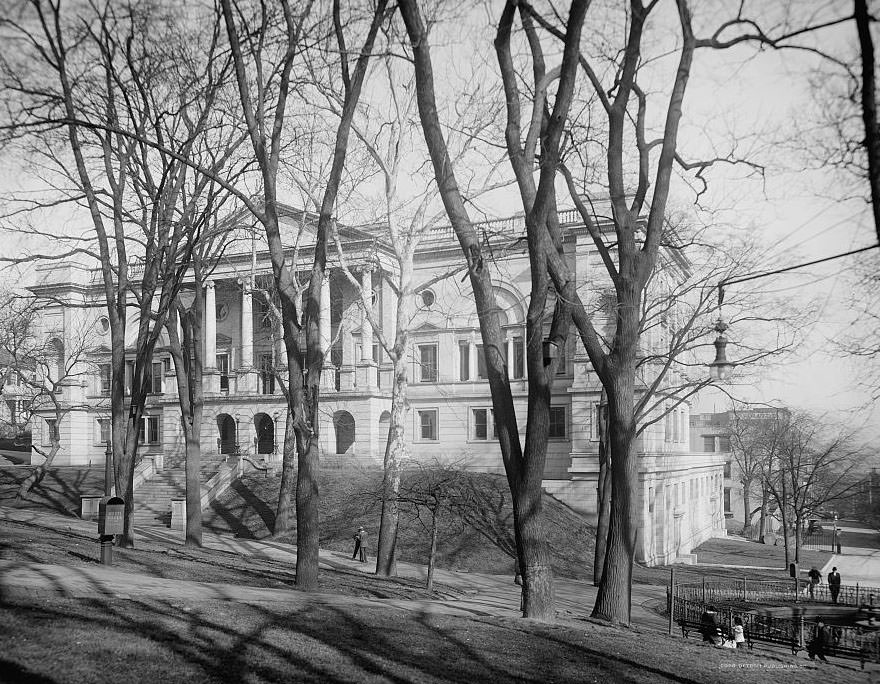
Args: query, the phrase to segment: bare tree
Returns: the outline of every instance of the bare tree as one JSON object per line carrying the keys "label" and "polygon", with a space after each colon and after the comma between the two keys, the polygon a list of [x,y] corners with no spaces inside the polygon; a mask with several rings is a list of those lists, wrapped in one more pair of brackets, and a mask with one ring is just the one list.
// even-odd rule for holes
{"label": "bare tree", "polygon": [[[826,425],[806,414],[778,415],[776,420],[763,421],[753,435],[751,448],[761,454],[761,474],[763,485],[776,505],[785,537],[785,562],[787,567],[793,551],[793,562],[799,563],[801,535],[806,520],[824,505],[837,501],[855,491],[858,485],[853,472],[864,464],[862,453],[851,436]],[[793,540],[795,549],[789,548]]]}
{"label": "bare tree", "polygon": [[[322,21],[315,21],[311,1],[298,11],[285,0],[280,3],[280,16],[264,3],[257,9],[223,0],[221,4],[237,80],[240,104],[256,159],[262,188],[261,207],[249,201],[247,205],[266,232],[276,289],[281,303],[289,378],[288,409],[296,440],[297,464],[296,473],[297,547],[296,580],[298,588],[315,589],[318,575],[318,476],[319,454],[318,429],[321,370],[327,350],[323,348],[320,321],[321,290],[326,274],[327,245],[334,219],[333,214],[344,167],[352,119],[362,88],[378,30],[385,18],[386,0],[381,0],[367,13],[361,50],[354,52],[347,47],[346,30],[364,27],[355,15],[343,21],[339,1],[334,2],[329,23],[339,60],[322,74],[341,83],[343,91],[341,112],[332,153],[333,162],[327,178],[315,232],[315,247],[303,319],[298,314],[300,303],[295,278],[286,259],[278,221],[277,178],[293,69],[298,59],[304,58],[308,44],[322,36]],[[282,469],[282,492],[285,488],[284,477],[292,475],[292,467]],[[355,58],[354,69],[349,65],[353,54]]]}
{"label": "bare tree", "polygon": [[[229,62],[216,57],[220,32],[216,12],[207,23],[168,7],[159,12],[143,4],[116,10],[115,6],[63,5],[34,0],[23,11],[8,14],[2,27],[29,49],[18,55],[5,54],[3,92],[9,102],[7,131],[32,145],[54,171],[57,196],[36,207],[69,203],[84,208],[91,219],[94,236],[72,236],[73,247],[63,253],[30,255],[29,260],[83,253],[99,262],[111,334],[111,400],[113,456],[117,491],[125,498],[125,531],[120,540],[123,545],[133,545],[133,476],[153,351],[187,268],[192,245],[178,212],[185,213],[188,158],[201,133],[216,123],[211,115]],[[129,306],[137,311],[136,353],[129,401],[126,397],[125,359]],[[214,161],[227,162],[221,152]]]}

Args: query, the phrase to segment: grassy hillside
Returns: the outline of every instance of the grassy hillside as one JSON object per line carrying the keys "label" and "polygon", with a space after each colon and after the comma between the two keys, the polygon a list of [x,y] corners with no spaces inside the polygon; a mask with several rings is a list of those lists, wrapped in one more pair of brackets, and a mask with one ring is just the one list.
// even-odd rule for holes
{"label": "grassy hillside", "polygon": [[32,489],[28,499],[24,501],[15,501],[20,484],[32,473],[32,466],[0,466],[0,505],[45,509],[68,515],[78,515],[80,511],[80,495],[102,495],[104,487],[104,467],[89,468],[60,466],[49,470],[41,483]]}
{"label": "grassy hillside", "polygon": [[[463,522],[460,515],[441,515],[439,536],[438,565],[453,569],[514,574],[512,508],[505,478],[497,475],[464,473],[471,489],[482,493],[477,504],[471,507],[470,522]],[[320,494],[321,547],[344,551],[353,549],[352,536],[360,524],[370,532],[372,551],[377,541],[381,509],[378,498],[382,475],[380,469],[326,470],[321,475]],[[233,484],[232,488],[205,513],[205,526],[216,531],[231,531],[240,536],[255,538],[268,537],[273,526],[280,482],[279,478],[250,475]],[[562,576],[586,580],[591,579],[594,530],[583,517],[549,495],[545,495],[543,505],[555,572]],[[422,563],[427,561],[430,545],[430,522],[426,511],[422,510],[420,515],[402,514],[398,545],[398,559]],[[295,530],[278,539],[295,543]]]}

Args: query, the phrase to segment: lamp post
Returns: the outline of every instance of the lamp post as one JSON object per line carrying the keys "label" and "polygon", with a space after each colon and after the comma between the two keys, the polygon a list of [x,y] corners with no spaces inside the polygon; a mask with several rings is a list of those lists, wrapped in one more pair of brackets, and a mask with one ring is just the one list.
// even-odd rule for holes
{"label": "lamp post", "polygon": [[710,376],[711,380],[718,380],[723,381],[729,376],[733,368],[736,364],[727,360],[726,355],[726,348],[728,340],[723,333],[730,327],[720,316],[715,324],[714,329],[718,334],[714,342],[716,353],[714,361],[709,364]]}
{"label": "lamp post", "polygon": [[112,447],[111,440],[107,440],[106,445],[105,455],[104,494],[106,498],[112,496]]}

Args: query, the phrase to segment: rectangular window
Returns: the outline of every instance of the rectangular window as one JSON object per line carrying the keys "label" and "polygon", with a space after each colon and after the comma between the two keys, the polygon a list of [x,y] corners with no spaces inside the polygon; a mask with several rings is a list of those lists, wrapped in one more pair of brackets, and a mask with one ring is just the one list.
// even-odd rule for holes
{"label": "rectangular window", "polygon": [[715,436],[703,436],[703,451],[708,452],[715,452]]}
{"label": "rectangular window", "polygon": [[731,513],[731,488],[724,488],[724,513]]}
{"label": "rectangular window", "polygon": [[159,416],[148,415],[142,417],[139,432],[139,439],[141,443],[145,443],[153,445],[160,443],[159,426]]}
{"label": "rectangular window", "polygon": [[99,393],[103,396],[108,396],[111,394],[112,374],[112,365],[108,363],[106,364],[99,364]]}
{"label": "rectangular window", "polygon": [[721,436],[719,439],[719,451],[724,452],[731,452],[731,441],[729,436]]}
{"label": "rectangular window", "polygon": [[732,470],[731,461],[726,461],[724,465],[724,478],[729,479],[731,478],[732,474]]}
{"label": "rectangular window", "polygon": [[512,363],[513,361],[512,376],[513,379],[520,379],[524,377],[525,371],[525,357],[524,342],[522,337],[515,337],[509,342],[513,345],[512,354]]}
{"label": "rectangular window", "polygon": [[487,379],[486,356],[485,358],[484,347],[481,343],[476,345],[477,365],[476,379]]}
{"label": "rectangular window", "polygon": [[149,387],[150,385],[150,391],[155,394],[163,394],[163,364],[161,361],[152,363],[151,368],[151,373]]}
{"label": "rectangular window", "polygon": [[272,359],[272,354],[261,354],[259,363],[260,375],[260,390],[261,394],[273,394],[275,381],[274,367]]}
{"label": "rectangular window", "polygon": [[111,440],[111,420],[108,418],[98,418],[96,421],[97,428],[96,433],[97,444],[104,445]]}
{"label": "rectangular window", "polygon": [[435,441],[438,439],[438,411],[435,409],[418,410],[419,428],[419,434],[421,439]]}
{"label": "rectangular window", "polygon": [[433,383],[438,381],[438,350],[436,344],[418,345],[419,373],[419,382],[428,383]]}
{"label": "rectangular window", "polygon": [[469,343],[459,343],[459,379],[462,381],[466,381],[470,379],[470,347]]}
{"label": "rectangular window", "polygon": [[472,409],[473,427],[472,438],[476,440],[487,440],[489,433],[489,410],[485,408],[479,408],[477,409]]}
{"label": "rectangular window", "polygon": [[567,435],[566,428],[566,406],[550,406],[550,420],[548,438],[553,439],[565,439]]}
{"label": "rectangular window", "polygon": [[229,389],[229,355],[226,353],[216,354],[216,365],[220,378],[220,390],[227,393]]}
{"label": "rectangular window", "polygon": [[558,355],[559,361],[556,370],[556,375],[565,375],[567,371],[566,344],[563,342],[558,348]]}

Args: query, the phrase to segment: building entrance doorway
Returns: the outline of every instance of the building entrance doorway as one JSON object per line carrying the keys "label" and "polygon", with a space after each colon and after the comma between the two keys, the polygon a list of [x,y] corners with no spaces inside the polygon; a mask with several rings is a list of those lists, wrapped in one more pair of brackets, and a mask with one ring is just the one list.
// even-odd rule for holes
{"label": "building entrance doorway", "polygon": [[255,415],[254,419],[257,444],[257,454],[271,454],[275,452],[275,447],[274,422],[271,417],[264,413],[260,413]]}
{"label": "building entrance doorway", "polygon": [[220,414],[217,418],[219,436],[218,440],[219,446],[219,452],[222,454],[235,454],[237,446],[236,422],[229,414]]}

